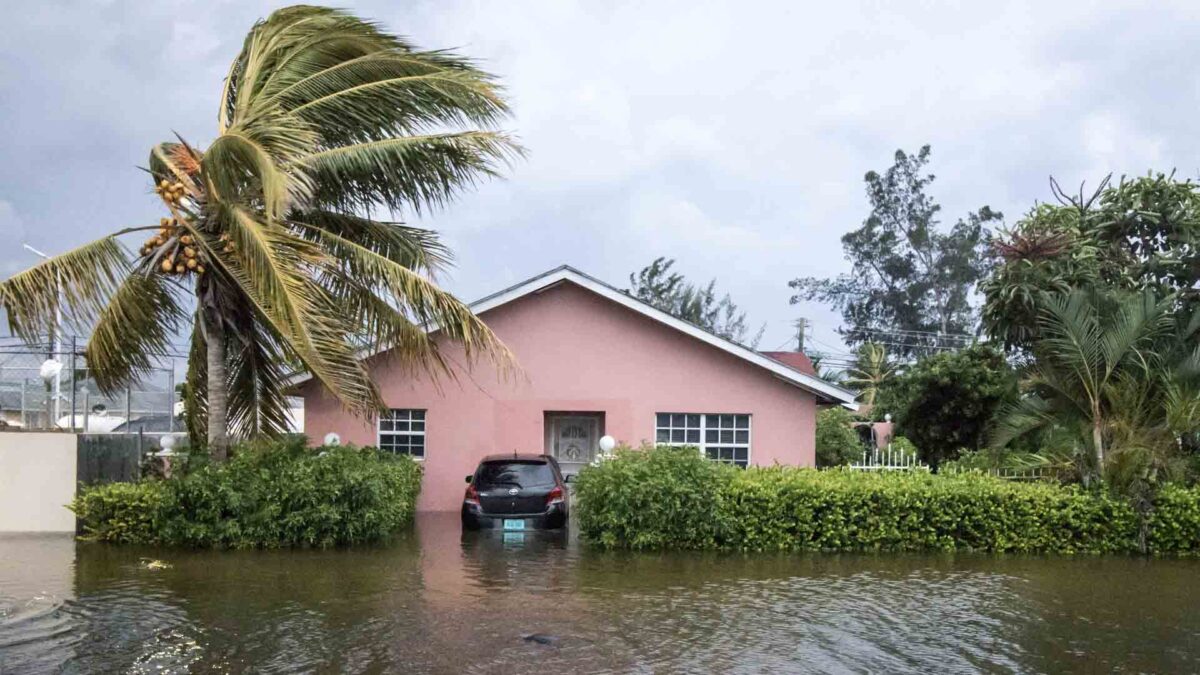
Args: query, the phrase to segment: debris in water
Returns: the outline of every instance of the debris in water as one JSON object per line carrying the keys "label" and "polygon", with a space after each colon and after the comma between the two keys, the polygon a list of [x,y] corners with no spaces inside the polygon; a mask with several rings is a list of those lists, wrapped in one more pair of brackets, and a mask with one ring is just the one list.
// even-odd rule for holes
{"label": "debris in water", "polygon": [[172,565],[162,560],[143,558],[141,561],[141,567],[148,570],[155,570],[168,569],[172,568]]}

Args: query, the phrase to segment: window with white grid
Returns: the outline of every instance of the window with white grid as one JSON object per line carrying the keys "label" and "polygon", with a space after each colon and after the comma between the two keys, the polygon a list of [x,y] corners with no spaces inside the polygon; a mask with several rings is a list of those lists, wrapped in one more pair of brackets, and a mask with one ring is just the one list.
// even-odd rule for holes
{"label": "window with white grid", "polygon": [[707,458],[744,467],[748,466],[750,450],[750,414],[729,414],[657,413],[656,418],[656,443],[668,445],[693,445],[698,447]]}
{"label": "window with white grid", "polygon": [[378,447],[382,450],[399,454],[408,454],[415,458],[425,458],[425,410],[392,409],[380,415],[378,433]]}

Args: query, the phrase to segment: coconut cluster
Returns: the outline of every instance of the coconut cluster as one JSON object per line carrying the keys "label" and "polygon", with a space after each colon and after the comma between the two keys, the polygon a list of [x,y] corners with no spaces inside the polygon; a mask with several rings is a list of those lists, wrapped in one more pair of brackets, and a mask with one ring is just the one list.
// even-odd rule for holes
{"label": "coconut cluster", "polygon": [[171,183],[171,182],[163,178],[155,188],[155,190],[163,200],[169,204],[178,204],[186,194],[186,188],[182,182]]}
{"label": "coconut cluster", "polygon": [[194,237],[186,229],[181,227],[176,218],[162,218],[158,233],[145,242],[141,249],[141,256],[147,256],[158,252],[162,254],[158,269],[165,274],[186,275],[191,273],[202,274],[206,271],[201,256],[195,245]]}

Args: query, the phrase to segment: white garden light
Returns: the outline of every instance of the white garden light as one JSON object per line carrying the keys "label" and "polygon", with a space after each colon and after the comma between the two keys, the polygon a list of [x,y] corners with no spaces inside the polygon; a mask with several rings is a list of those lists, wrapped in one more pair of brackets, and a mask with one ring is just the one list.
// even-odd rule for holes
{"label": "white garden light", "polygon": [[340,444],[341,440],[339,435],[335,432],[328,432],[324,437],[324,444],[328,446],[336,446]]}
{"label": "white garden light", "polygon": [[602,452],[606,454],[610,453],[616,447],[616,441],[612,436],[606,435],[599,439],[599,447]]}

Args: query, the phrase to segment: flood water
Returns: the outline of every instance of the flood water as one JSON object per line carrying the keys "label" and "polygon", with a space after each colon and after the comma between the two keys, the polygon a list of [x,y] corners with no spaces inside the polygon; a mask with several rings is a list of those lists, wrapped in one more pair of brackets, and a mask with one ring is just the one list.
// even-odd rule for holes
{"label": "flood water", "polygon": [[[76,543],[70,536],[0,536],[0,673],[77,672],[869,672],[1200,672],[1200,560],[893,555],[730,555],[605,553],[568,539],[461,537],[456,514],[420,517],[416,530],[384,546],[335,551],[189,552]],[[161,559],[171,567],[151,570],[144,559]]]}

